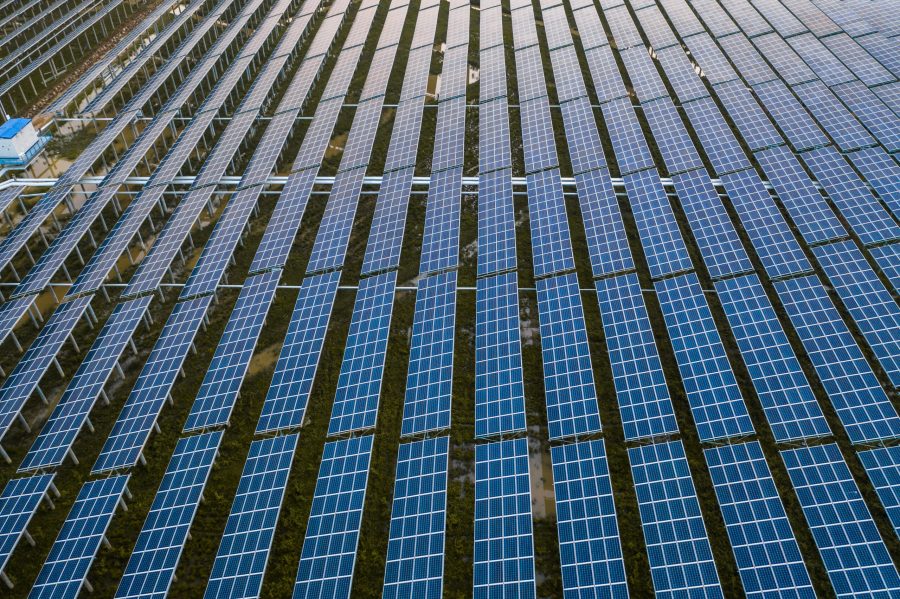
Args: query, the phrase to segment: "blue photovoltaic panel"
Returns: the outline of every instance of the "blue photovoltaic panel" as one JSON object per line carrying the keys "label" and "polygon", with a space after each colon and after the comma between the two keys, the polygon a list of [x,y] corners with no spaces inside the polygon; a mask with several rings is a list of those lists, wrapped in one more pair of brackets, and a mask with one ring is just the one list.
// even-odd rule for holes
{"label": "blue photovoltaic panel", "polygon": [[822,285],[815,276],[774,282],[775,288],[816,372],[852,443],[872,442],[900,436],[900,418],[878,381],[856,342]]}
{"label": "blue photovoltaic panel", "polygon": [[430,182],[423,233],[420,268],[420,273],[426,274],[457,267],[459,262],[459,237],[462,179],[462,167],[455,167],[433,174]]}
{"label": "blue photovoltaic panel", "polygon": [[0,305],[0,342],[4,341],[13,330],[16,325],[26,313],[35,300],[34,295],[21,298],[15,299],[6,302]]}
{"label": "blue photovoltaic panel", "polygon": [[72,334],[77,324],[93,300],[91,295],[60,304],[40,331],[37,337],[6,380],[0,390],[0,439],[4,436],[21,412],[24,406],[55,359],[62,346]]}
{"label": "blue photovoltaic panel", "polygon": [[637,274],[627,274],[597,281],[596,286],[606,342],[612,369],[613,380],[626,440],[631,440],[677,433],[678,428],[657,347]]}
{"label": "blue photovoltaic panel", "polygon": [[700,439],[706,441],[753,434],[754,429],[709,307],[696,275],[689,274],[654,283],[676,359]]}
{"label": "blue photovoltaic panel", "polygon": [[746,169],[752,166],[729,125],[725,120],[712,98],[704,98],[682,105],[716,174],[721,175]]}
{"label": "blue photovoltaic panel", "polygon": [[546,404],[550,440],[599,432],[601,428],[586,328],[577,276],[572,274],[536,281],[538,303]]}
{"label": "blue photovoltaic panel", "polygon": [[900,308],[887,289],[871,268],[863,255],[852,240],[813,248],[813,252],[836,292],[894,387],[900,387]]}
{"label": "blue photovoltaic panel", "polygon": [[653,168],[622,177],[651,275],[654,279],[679,272],[691,270],[693,266],[670,204],[660,180],[658,172]]}
{"label": "blue photovoltaic panel", "polygon": [[895,293],[900,294],[900,244],[893,244],[869,249],[870,253],[882,271],[889,281]]}
{"label": "blue photovoltaic panel", "polygon": [[827,435],[831,432],[806,377],[771,304],[757,276],[749,275],[714,283],[716,290],[736,341],[776,441],[781,442]]}
{"label": "blue photovoltaic panel", "polygon": [[[873,147],[850,153],[848,157],[866,180],[877,193],[895,217],[900,217],[900,167],[894,159],[881,148]],[[900,96],[898,96],[898,104],[900,104]]]}
{"label": "blue photovoltaic panel", "polygon": [[373,435],[326,443],[317,480],[293,594],[294,599],[349,598],[367,483],[372,447]]}
{"label": "blue photovoltaic panel", "polygon": [[524,158],[525,172],[529,174],[550,168],[560,166],[557,154],[548,98],[545,96],[520,104],[519,110],[521,115],[522,139]]}
{"label": "blue photovoltaic panel", "polygon": [[723,597],[700,507],[681,441],[634,447],[628,451],[656,597],[693,597],[716,598]]}
{"label": "blue photovoltaic panel", "polygon": [[415,167],[411,166],[384,173],[377,200],[361,272],[364,275],[399,267],[401,250],[410,194]]}
{"label": "blue photovoltaic panel", "polygon": [[755,252],[767,274],[772,278],[812,271],[812,267],[803,252],[768,190],[754,169],[749,169],[721,176],[721,180],[733,208],[738,215],[742,227],[753,245]]}
{"label": "blue photovoltaic panel", "polygon": [[837,597],[888,597],[900,594],[900,577],[838,446],[831,444],[786,450],[781,453],[807,522],[819,551]]}
{"label": "blue photovoltaic panel", "polygon": [[10,480],[5,486],[0,496],[0,573],[5,568],[10,556],[24,533],[31,519],[49,490],[55,474],[42,474],[35,476]]}
{"label": "blue photovoltaic panel", "polygon": [[838,220],[794,154],[787,147],[781,146],[754,153],[766,177],[772,185],[794,224],[807,244],[818,244],[847,236],[847,231]]}
{"label": "blue photovoltaic panel", "polygon": [[881,206],[867,186],[863,182],[841,154],[833,147],[825,147],[800,154],[813,175],[823,187],[849,225],[865,245],[875,244],[900,238],[900,229],[889,213]]}
{"label": "blue photovoltaic panel", "polygon": [[212,301],[213,295],[177,304],[166,323],[137,380],[92,469],[92,473],[111,471],[135,465],[168,397],[207,310]]}
{"label": "blue photovoltaic panel", "polygon": [[340,372],[328,432],[329,436],[375,427],[385,361],[397,275],[396,270],[360,281]]}
{"label": "blue photovoltaic panel", "polygon": [[476,361],[475,384],[475,437],[480,438],[506,433],[525,430],[525,405],[522,364],[517,275],[513,272],[477,280],[476,299],[476,328],[475,341]]}
{"label": "blue photovoltaic panel", "polygon": [[210,433],[179,439],[119,584],[115,597],[119,599],[132,598],[163,598],[167,595],[210,471],[217,454],[222,435],[221,430]]}
{"label": "blue photovoltaic panel", "polygon": [[87,482],[83,485],[59,533],[29,594],[29,599],[74,599],[78,596],[110,522],[125,490],[130,475],[122,475]]}
{"label": "blue photovoltaic panel", "polygon": [[515,211],[510,167],[485,173],[479,174],[478,204],[478,275],[483,276],[516,268]]}
{"label": "blue photovoltaic panel", "polygon": [[216,426],[228,424],[240,388],[247,371],[268,311],[273,302],[281,274],[279,269],[250,277],[246,280],[207,370],[184,427],[184,432],[190,432]]}
{"label": "blue photovoltaic panel", "polygon": [[448,466],[449,437],[440,437],[399,445],[384,581],[383,599],[397,599],[417,597],[426,598],[441,597],[443,588]]}
{"label": "blue photovoltaic panel", "polygon": [[592,599],[628,597],[628,590],[613,496],[603,439],[551,447],[551,451],[563,590],[566,596]]}
{"label": "blue photovoltaic panel", "polygon": [[553,169],[526,176],[528,193],[529,215],[533,256],[534,276],[540,277],[571,270],[575,267],[561,179],[558,169]]}
{"label": "blue photovoltaic panel", "polygon": [[365,166],[342,171],[336,176],[314,244],[306,273],[311,274],[342,266],[343,264],[365,175]]}
{"label": "blue photovoltaic panel", "polygon": [[20,472],[60,465],[71,447],[126,346],[144,316],[154,296],[146,296],[118,304],[106,323],[63,394],[19,468]]}
{"label": "blue photovoltaic panel", "polygon": [[773,596],[814,599],[816,595],[782,502],[759,443],[754,441],[744,444],[736,444],[706,449],[704,454],[740,574],[745,596],[757,599],[766,599]]}
{"label": "blue photovoltaic panel", "polygon": [[479,104],[479,173],[485,173],[500,169],[511,167],[510,137],[508,119],[508,106],[506,96],[497,99]]}
{"label": "blue photovoltaic panel", "polygon": [[680,203],[687,218],[696,243],[712,278],[716,279],[754,270],[750,260],[743,247],[735,229],[705,169],[699,169],[689,172],[673,175],[672,180]]}
{"label": "blue photovoltaic panel", "polygon": [[827,145],[830,141],[812,117],[790,90],[781,80],[775,80],[763,84],[755,85],[753,89],[775,122],[782,130],[786,138],[797,152]]}
{"label": "blue photovoltaic panel", "polygon": [[900,537],[900,446],[878,448],[868,451],[864,451],[857,454],[868,475],[873,487],[878,495],[892,525]]}
{"label": "blue photovoltaic panel", "polygon": [[269,553],[298,439],[297,433],[253,441],[241,475],[237,490],[206,588],[204,599],[217,599],[222,597],[247,598],[259,597]]}
{"label": "blue photovoltaic panel", "polygon": [[270,269],[284,267],[305,211],[318,171],[318,166],[291,173],[269,220],[249,270],[250,273],[257,273]]}
{"label": "blue photovoltaic panel", "polygon": [[794,85],[792,89],[810,112],[834,140],[837,145],[842,151],[846,152],[876,144],[875,140],[855,117],[821,81],[812,81],[799,85]]}
{"label": "blue photovoltaic panel", "polygon": [[[577,81],[579,97],[561,105],[561,109],[568,148],[569,156],[573,172],[577,174],[607,166],[592,107],[584,89],[580,73],[572,71],[567,78]],[[575,53],[574,46],[567,46],[552,54],[567,53],[571,52],[574,65],[556,65],[560,68],[579,68]],[[561,75],[557,80],[557,86],[564,82],[565,78]],[[556,91],[561,92],[558,86]]]}
{"label": "blue photovoltaic panel", "polygon": [[532,599],[536,596],[534,562],[534,543],[532,525],[531,495],[527,438],[520,438],[475,446],[475,515],[474,564],[474,599],[488,599],[498,597],[514,597],[520,599]]}
{"label": "blue photovoltaic panel", "polygon": [[309,277],[304,280],[294,307],[287,333],[256,429],[256,433],[271,432],[300,427],[303,422],[305,411],[321,352],[340,278],[340,271]]}
{"label": "blue photovoltaic panel", "polygon": [[654,167],[654,162],[642,130],[635,114],[630,98],[626,97],[608,102],[601,107],[607,126],[607,130],[614,152],[620,173],[624,176],[642,170]]}
{"label": "blue photovoltaic panel", "polygon": [[402,435],[406,436],[450,427],[450,423],[457,275],[455,270],[419,280],[417,291],[406,388],[402,426]]}
{"label": "blue photovoltaic panel", "polygon": [[703,163],[685,126],[673,102],[668,98],[662,98],[656,101],[643,105],[643,113],[648,123],[666,168],[670,175],[688,171],[703,167]]}
{"label": "blue photovoltaic panel", "polygon": [[609,171],[604,168],[582,173],[575,176],[576,187],[584,226],[587,246],[594,277],[630,270],[635,268],[619,206],[612,184]]}

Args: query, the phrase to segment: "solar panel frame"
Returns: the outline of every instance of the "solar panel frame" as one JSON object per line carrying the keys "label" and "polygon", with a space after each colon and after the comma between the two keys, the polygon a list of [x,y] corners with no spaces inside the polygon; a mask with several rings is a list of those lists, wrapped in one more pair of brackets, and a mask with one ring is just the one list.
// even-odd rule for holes
{"label": "solar panel frame", "polygon": [[478,259],[477,272],[478,276],[484,276],[517,268],[515,217],[515,209],[513,196],[512,173],[510,167],[479,174],[478,193]]}
{"label": "solar panel frame", "polygon": [[558,168],[531,174],[526,176],[531,234],[533,269],[535,277],[542,277],[574,269],[575,265],[569,229],[562,183]]}
{"label": "solar panel frame", "polygon": [[596,277],[630,270],[635,267],[628,241],[624,223],[609,171],[604,168],[575,175],[575,181],[584,229],[589,258],[591,263],[593,276]]}
{"label": "solar panel frame", "polygon": [[430,274],[449,269],[459,267],[459,257],[460,220],[462,201],[462,186],[463,168],[459,166],[431,174],[422,239],[420,265],[420,274]]}

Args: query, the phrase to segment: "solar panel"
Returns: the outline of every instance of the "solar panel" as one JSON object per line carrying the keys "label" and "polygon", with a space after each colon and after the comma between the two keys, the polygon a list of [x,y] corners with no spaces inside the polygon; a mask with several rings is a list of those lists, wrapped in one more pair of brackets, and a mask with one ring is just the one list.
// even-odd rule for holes
{"label": "solar panel", "polygon": [[503,97],[479,104],[479,172],[484,173],[509,167],[513,164],[511,161],[507,98]]}
{"label": "solar panel", "polygon": [[604,168],[575,175],[575,180],[584,227],[588,251],[594,277],[634,269],[634,264],[628,242],[624,224],[609,172]]}
{"label": "solar panel", "polygon": [[476,355],[475,390],[475,437],[482,438],[517,431],[525,431],[525,405],[522,364],[517,274],[513,272],[477,280],[475,346]]}
{"label": "solar panel", "polygon": [[745,169],[752,166],[732,131],[731,127],[725,120],[712,98],[702,98],[682,106],[716,174],[720,175]]}
{"label": "solar panel", "polygon": [[29,523],[39,507],[41,502],[50,490],[55,474],[51,473],[22,478],[9,480],[0,494],[0,573],[2,573],[11,555],[22,536],[24,536]]}
{"label": "solar panel", "polygon": [[73,599],[78,596],[110,522],[125,490],[129,474],[86,482],[82,487],[29,593],[29,598]]}
{"label": "solar panel", "polygon": [[883,447],[858,453],[859,460],[862,463],[896,533],[900,536],[900,445],[890,447]]}
{"label": "solar panel", "polygon": [[869,252],[877,264],[889,281],[895,293],[900,294],[900,244],[892,244],[869,249]]}
{"label": "solar panel", "polygon": [[[580,73],[580,66],[578,53],[572,43],[572,36],[569,30],[568,23],[557,25],[551,25],[545,22],[545,29],[549,32],[553,29],[560,28],[559,37],[565,36],[566,45],[551,51],[550,56],[555,82],[557,96],[562,107],[574,100],[578,99],[587,100],[587,91],[583,77]],[[570,147],[570,152],[576,149]]]}
{"label": "solar panel", "polygon": [[601,428],[586,328],[577,277],[574,273],[536,281],[544,375],[545,398],[548,416],[549,437],[553,440],[599,432]]}
{"label": "solar panel", "polygon": [[457,267],[459,262],[459,235],[462,181],[462,167],[455,167],[432,174],[430,182],[423,234],[420,267],[420,273],[426,274]]}
{"label": "solar panel", "polygon": [[308,202],[318,170],[318,166],[290,174],[268,223],[249,271],[251,273],[257,273],[274,268],[283,268],[286,264],[289,253],[292,246]]}
{"label": "solar panel", "polygon": [[527,439],[519,438],[475,446],[475,485],[474,598],[509,597],[532,598],[536,597],[528,448]]}
{"label": "solar panel", "polygon": [[711,278],[716,279],[754,270],[750,260],[707,172],[703,169],[672,175],[674,187],[683,210],[688,220],[695,242],[703,257]]}
{"label": "solar panel", "polygon": [[703,72],[703,76],[715,87],[716,95],[719,95],[719,85],[739,79],[737,74],[715,42],[708,34],[703,34],[689,37],[685,41],[693,61],[699,65]]}
{"label": "solar panel", "polygon": [[365,174],[366,168],[362,167],[342,171],[336,176],[322,220],[320,224],[307,269],[307,275],[342,266],[345,256]]}
{"label": "solar panel", "polygon": [[221,430],[209,433],[179,439],[140,533],[134,549],[119,583],[115,597],[119,599],[134,597],[146,598],[155,597],[163,598],[167,595],[212,466],[217,454],[222,435]]}
{"label": "solar panel", "polygon": [[778,79],[778,77],[745,35],[722,36],[717,41],[746,81],[756,89],[757,85]]}
{"label": "solar panel", "polygon": [[[642,105],[660,98],[668,98],[668,93],[655,65],[647,50],[641,42],[638,46],[620,50],[619,54],[638,100]],[[625,17],[631,19],[627,15],[627,8]]]}
{"label": "solar panel", "polygon": [[667,171],[671,175],[703,167],[703,163],[689,135],[673,102],[668,98],[660,98],[659,100],[643,105],[643,114],[648,123],[657,147],[661,155]]}
{"label": "solar panel", "polygon": [[85,297],[60,304],[40,331],[37,337],[6,380],[0,390],[0,438],[5,435],[21,413],[24,406],[55,359],[62,346],[71,336],[76,326],[94,298]]}
{"label": "solar panel", "polygon": [[[572,170],[576,174],[595,169],[606,167],[606,162],[593,111],[588,97],[581,97],[561,105],[561,110]],[[563,77],[559,75],[558,80]]]}
{"label": "solar panel", "polygon": [[747,31],[743,26],[745,32],[759,51],[772,65],[775,70],[788,85],[793,87],[817,79],[816,75],[788,44],[786,40],[774,33],[770,33],[756,37]]}
{"label": "solar panel", "polygon": [[544,76],[544,68],[539,45],[535,44],[519,50],[515,52],[516,79],[518,87],[518,96],[520,104],[539,98],[546,97],[547,91]]}
{"label": "solar panel", "polygon": [[401,435],[408,436],[448,428],[450,424],[457,276],[455,270],[419,280],[414,315]]}
{"label": "solar panel", "polygon": [[784,143],[784,139],[778,132],[749,89],[740,81],[732,81],[715,86],[715,92],[725,110],[734,122],[741,136],[751,151],[756,151]]}
{"label": "solar panel", "polygon": [[853,164],[872,187],[894,216],[900,215],[900,165],[881,148],[875,147],[852,152],[848,156]]}
{"label": "solar panel", "polygon": [[407,212],[415,167],[411,166],[384,173],[376,205],[362,266],[362,274],[367,275],[386,270],[399,267],[400,257]]}
{"label": "solar panel", "polygon": [[79,433],[96,401],[125,348],[145,314],[154,296],[146,296],[141,298],[118,304],[109,318],[60,399],[19,468],[20,472],[61,465]]}
{"label": "solar panel", "polygon": [[702,79],[695,73],[693,63],[689,60],[682,49],[678,47],[671,47],[657,52],[656,57],[662,67],[667,79],[675,94],[674,100],[678,100],[682,105],[698,99],[707,98],[709,94]]}
{"label": "solar panel", "polygon": [[527,175],[528,194],[534,273],[536,277],[545,276],[574,269],[575,265],[574,261],[561,179],[557,168]]}
{"label": "solar panel", "polygon": [[108,437],[92,470],[94,474],[117,470],[135,465],[167,399],[170,395],[171,389],[186,357],[213,297],[208,296],[177,304],[166,323]]}
{"label": "solar panel", "polygon": [[597,281],[596,285],[605,338],[611,364],[613,380],[626,441],[679,432],[665,378],[639,281],[636,274],[627,274]]}
{"label": "solar panel", "polygon": [[209,578],[204,597],[210,599],[226,596],[233,597],[259,597],[267,562],[298,439],[297,433],[253,441],[239,481],[237,490]]}
{"label": "solar panel", "polygon": [[900,229],[888,213],[877,201],[867,186],[863,183],[843,157],[832,146],[814,150],[801,155],[815,178],[820,182],[852,229],[866,245],[875,244],[900,238]]}
{"label": "solar panel", "polygon": [[723,597],[700,507],[681,441],[629,448],[628,452],[654,588],[657,595],[674,596]]}
{"label": "solar panel", "polygon": [[[605,33],[602,29],[602,25],[598,20],[595,25],[599,30],[597,34],[587,31],[584,45],[601,44],[585,51],[585,56],[593,82],[594,89],[601,103],[628,97],[628,92],[619,73],[615,58],[607,42]],[[577,14],[585,14],[590,11],[582,10]],[[590,18],[595,18],[595,14]],[[604,115],[608,114],[604,110]]]}
{"label": "solar panel", "polygon": [[623,181],[651,275],[654,279],[686,270],[692,270],[693,266],[670,204],[660,180],[658,172],[653,168],[630,175],[624,175]]}
{"label": "solar panel", "polygon": [[351,321],[331,415],[328,434],[332,436],[371,428],[375,426],[390,327],[397,273],[393,271],[360,281]]}
{"label": "solar panel", "polygon": [[443,588],[444,558],[448,470],[449,437],[441,437],[399,445],[385,571],[383,599],[398,599],[404,597],[441,597]]}
{"label": "solar panel", "polygon": [[807,32],[786,40],[791,47],[801,56],[806,63],[827,86],[831,87],[855,79],[853,73],[848,69],[811,33]]}
{"label": "solar panel", "polygon": [[326,443],[320,467],[293,593],[293,598],[350,597],[351,588],[372,448],[373,436],[370,435]]}
{"label": "solar panel", "polygon": [[563,587],[564,594],[588,598],[613,597],[626,597],[628,592],[612,490],[603,439],[551,447],[551,451]]}
{"label": "solar panel", "polygon": [[302,283],[270,385],[256,429],[256,433],[274,432],[300,427],[303,423],[305,411],[321,352],[340,278],[340,271],[327,273],[306,278]]}
{"label": "solar panel", "polygon": [[802,151],[824,146],[831,143],[822,130],[799,101],[782,81],[776,80],[754,86],[753,90],[756,94],[796,151]]}
{"label": "solar panel", "polygon": [[812,81],[801,85],[797,85],[792,88],[804,105],[834,140],[842,151],[846,152],[876,144],[875,140],[855,117],[821,81]]}
{"label": "solar panel", "polygon": [[511,169],[507,168],[479,174],[478,196],[478,275],[483,276],[516,268],[517,263],[516,252],[515,210],[513,196]]}
{"label": "solar panel", "polygon": [[741,226],[753,245],[755,252],[767,274],[773,279],[811,271],[812,267],[769,192],[754,169],[723,175],[721,179],[731,205],[739,217]]}
{"label": "solar panel", "polygon": [[900,578],[867,507],[837,445],[826,445],[783,450],[781,454],[814,540],[818,548],[837,597],[888,596],[900,592]]}
{"label": "solar panel", "polygon": [[715,288],[746,366],[775,438],[779,442],[828,435],[830,430],[794,352],[771,304],[756,274],[715,283]]}
{"label": "solar panel", "polygon": [[801,235],[806,243],[810,245],[822,243],[847,236],[847,231],[838,220],[795,156],[785,147],[781,146],[755,153],[755,157]]}
{"label": "solar panel", "polygon": [[548,98],[545,96],[519,104],[522,134],[522,143],[525,169],[525,173],[535,173],[542,170],[559,166],[559,160],[557,154]]}
{"label": "solar panel", "polygon": [[279,269],[250,277],[246,280],[207,370],[184,426],[185,433],[228,424],[239,390],[247,371],[263,325],[274,298],[281,273]]}
{"label": "solar panel", "polygon": [[859,80],[855,80],[833,87],[835,92],[849,109],[887,151],[892,152],[900,151],[900,133],[896,132],[899,122],[897,113],[892,109]]}
{"label": "solar panel", "polygon": [[30,296],[22,298],[13,299],[0,305],[0,342],[4,341],[29,309],[35,300],[35,296]]}
{"label": "solar panel", "polygon": [[773,596],[812,597],[816,595],[782,502],[759,443],[752,442],[705,449],[704,454],[740,574],[746,597],[761,598]]}
{"label": "solar panel", "polygon": [[692,273],[656,282],[655,287],[679,369],[700,439],[706,441],[754,434],[754,429],[709,307],[696,275]]}
{"label": "solar panel", "polygon": [[829,280],[881,366],[885,371],[893,386],[900,387],[900,308],[852,241],[847,241],[813,248],[813,252]]}
{"label": "solar panel", "polygon": [[841,31],[835,31],[836,34],[820,40],[828,49],[844,63],[853,65],[853,73],[864,83],[869,86],[875,86],[895,81],[895,77],[878,61],[847,34]]}
{"label": "solar panel", "polygon": [[816,372],[852,443],[871,442],[900,436],[900,419],[859,348],[821,283],[813,276],[774,282],[775,288]]}
{"label": "solar panel", "polygon": [[653,159],[636,116],[630,99],[626,97],[608,102],[602,106],[603,115],[607,125],[607,131],[616,159],[620,173],[624,176],[655,166]]}

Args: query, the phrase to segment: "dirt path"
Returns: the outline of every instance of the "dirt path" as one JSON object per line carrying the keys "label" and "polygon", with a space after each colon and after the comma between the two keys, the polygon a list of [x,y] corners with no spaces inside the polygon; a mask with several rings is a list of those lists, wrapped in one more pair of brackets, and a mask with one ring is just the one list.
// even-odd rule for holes
{"label": "dirt path", "polygon": [[165,0],[150,0],[140,3],[140,8],[134,13],[104,40],[74,65],[67,70],[61,77],[41,94],[23,114],[24,117],[32,118],[42,113],[53,101],[57,97],[71,85],[84,73],[101,59],[133,29]]}

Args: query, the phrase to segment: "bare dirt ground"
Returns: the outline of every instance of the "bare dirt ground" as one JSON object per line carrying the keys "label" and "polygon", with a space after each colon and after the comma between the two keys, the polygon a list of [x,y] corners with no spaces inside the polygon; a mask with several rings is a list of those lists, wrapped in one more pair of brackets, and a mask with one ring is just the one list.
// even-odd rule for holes
{"label": "bare dirt ground", "polygon": [[65,90],[98,61],[160,4],[164,0],[149,0],[145,2],[141,2],[137,11],[135,12],[103,41],[91,50],[88,54],[67,70],[65,74],[44,91],[24,113],[23,116],[30,118],[40,115],[53,100]]}

